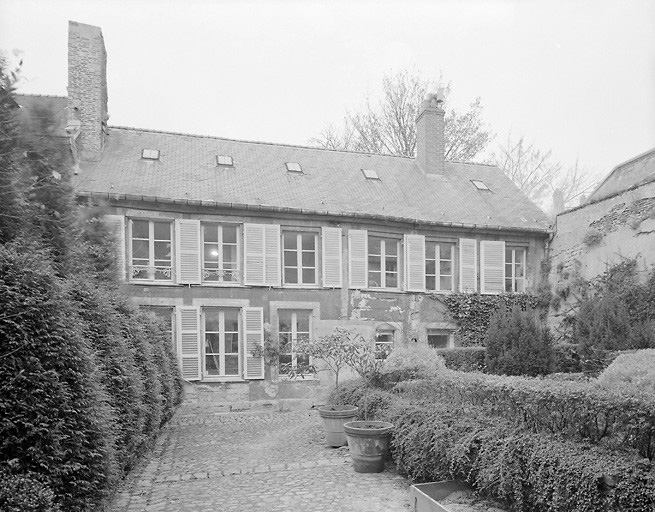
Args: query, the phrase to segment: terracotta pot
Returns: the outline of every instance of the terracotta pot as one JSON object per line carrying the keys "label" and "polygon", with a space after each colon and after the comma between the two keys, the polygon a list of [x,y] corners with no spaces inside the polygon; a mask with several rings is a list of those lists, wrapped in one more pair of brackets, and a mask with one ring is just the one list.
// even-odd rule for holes
{"label": "terracotta pot", "polygon": [[393,424],[387,422],[377,421],[353,421],[345,424],[344,427],[351,456],[353,460],[353,465],[355,472],[366,473],[374,473],[383,472],[385,465],[385,457],[388,451],[390,443],[390,435],[393,428]]}
{"label": "terracotta pot", "polygon": [[325,405],[318,408],[319,414],[323,420],[327,446],[337,447],[346,446],[347,442],[344,430],[344,423],[352,421],[357,418],[358,407],[349,405]]}

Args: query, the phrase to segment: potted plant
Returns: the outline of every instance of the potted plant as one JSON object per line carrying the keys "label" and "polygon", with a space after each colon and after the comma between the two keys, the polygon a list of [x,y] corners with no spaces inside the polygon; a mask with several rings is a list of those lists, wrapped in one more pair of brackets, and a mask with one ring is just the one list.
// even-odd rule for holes
{"label": "potted plant", "polygon": [[357,418],[358,407],[351,405],[344,405],[340,403],[339,384],[339,374],[341,369],[348,365],[354,349],[353,332],[337,327],[333,333],[315,340],[307,341],[299,345],[299,351],[324,361],[327,368],[315,369],[315,371],[330,370],[335,374],[335,390],[338,402],[336,405],[325,405],[318,408],[319,414],[323,422],[327,445],[333,447],[339,447],[347,445],[343,424]]}
{"label": "potted plant", "polygon": [[343,425],[353,463],[353,467],[356,472],[365,473],[383,472],[385,465],[385,460],[390,444],[390,438],[393,427],[392,423],[381,421],[368,421],[368,405],[367,401],[368,389],[379,376],[381,368],[384,363],[384,355],[376,352],[374,348],[374,343],[366,340],[360,336],[358,342],[351,348],[348,365],[362,377],[366,384],[364,399],[364,412],[365,420],[348,422]]}

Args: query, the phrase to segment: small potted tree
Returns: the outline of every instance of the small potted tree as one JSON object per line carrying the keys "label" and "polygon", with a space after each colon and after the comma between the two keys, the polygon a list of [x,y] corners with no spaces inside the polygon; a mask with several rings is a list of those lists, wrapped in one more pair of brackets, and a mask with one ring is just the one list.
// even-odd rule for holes
{"label": "small potted tree", "polygon": [[335,391],[338,401],[337,405],[325,405],[318,408],[319,414],[323,421],[327,445],[334,447],[346,446],[347,442],[343,427],[344,423],[357,419],[358,407],[350,405],[344,405],[340,403],[339,384],[339,372],[348,365],[354,351],[353,332],[337,327],[333,333],[314,340],[305,341],[299,345],[298,350],[306,354],[325,362],[326,368],[315,369],[315,371],[330,370],[335,374]]}
{"label": "small potted tree", "polygon": [[348,360],[348,365],[363,378],[366,384],[364,399],[364,410],[365,420],[348,422],[344,424],[344,428],[350,453],[353,460],[353,467],[356,472],[366,473],[383,472],[385,465],[385,458],[389,449],[391,432],[394,424],[388,422],[368,420],[368,406],[367,401],[368,389],[379,376],[384,360],[384,355],[376,352],[374,342],[366,340],[360,336],[352,346]]}

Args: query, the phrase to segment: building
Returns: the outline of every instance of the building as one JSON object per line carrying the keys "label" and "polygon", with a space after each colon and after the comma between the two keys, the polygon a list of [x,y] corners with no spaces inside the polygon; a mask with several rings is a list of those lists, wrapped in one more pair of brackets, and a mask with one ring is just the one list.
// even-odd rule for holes
{"label": "building", "polygon": [[577,280],[590,281],[602,274],[612,266],[623,261],[636,259],[638,271],[645,277],[655,262],[655,147],[615,167],[583,204],[563,212],[556,216],[555,232],[550,248],[551,268],[549,278],[555,292],[563,301],[551,314],[551,324],[557,331],[562,321],[572,312],[576,302],[575,293],[570,292]]}
{"label": "building", "polygon": [[258,349],[267,337],[274,343],[283,342],[280,359],[293,366],[298,360],[293,347],[298,339],[329,334],[338,326],[357,330],[381,345],[410,342],[452,347],[454,326],[440,297],[457,291],[486,293],[519,292],[532,289],[538,283],[550,222],[497,167],[444,161],[444,112],[437,96],[428,97],[417,120],[418,144],[417,158],[338,151],[297,146],[107,126],[106,54],[100,28],[69,22],[69,86],[67,129],[76,163],[75,190],[81,202],[106,202],[122,255],[121,276],[134,299],[169,322],[185,380],[224,384],[212,386],[252,399],[312,394],[317,382],[286,381],[284,371],[266,367]]}

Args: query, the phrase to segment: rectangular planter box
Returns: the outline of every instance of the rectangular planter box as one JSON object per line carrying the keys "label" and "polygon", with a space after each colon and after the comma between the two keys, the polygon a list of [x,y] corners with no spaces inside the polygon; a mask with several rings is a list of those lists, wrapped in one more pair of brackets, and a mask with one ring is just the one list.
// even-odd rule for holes
{"label": "rectangular planter box", "polygon": [[410,487],[410,504],[412,512],[450,512],[448,508],[438,502],[444,499],[452,493],[459,491],[472,491],[473,489],[469,484],[459,481],[442,481],[440,482],[433,482],[421,484],[415,484]]}

